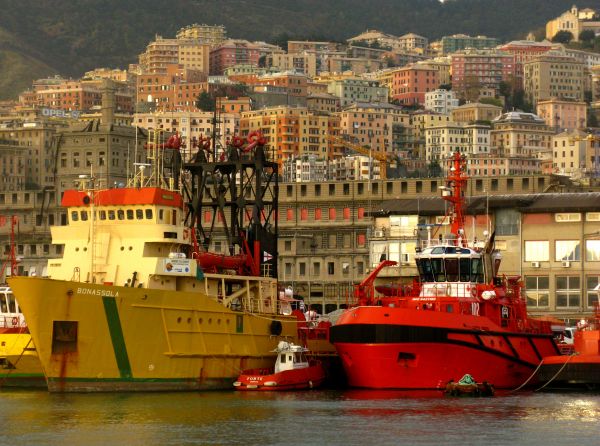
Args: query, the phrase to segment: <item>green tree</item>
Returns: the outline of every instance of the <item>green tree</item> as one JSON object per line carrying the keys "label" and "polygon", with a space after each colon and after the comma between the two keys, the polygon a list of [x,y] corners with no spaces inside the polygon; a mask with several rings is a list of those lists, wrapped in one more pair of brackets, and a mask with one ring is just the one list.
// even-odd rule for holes
{"label": "green tree", "polygon": [[582,41],[586,42],[590,42],[595,39],[595,32],[591,30],[584,30],[580,32],[579,36],[579,40]]}
{"label": "green tree", "polygon": [[215,100],[213,96],[209,93],[203,90],[198,96],[195,104],[197,108],[203,111],[215,111]]}
{"label": "green tree", "polygon": [[485,97],[487,98],[481,98],[479,101],[480,103],[494,105],[499,107],[503,107],[503,104],[501,100],[497,98]]}
{"label": "green tree", "polygon": [[570,42],[574,37],[572,33],[568,31],[562,30],[558,32],[557,32],[553,38],[552,37],[552,42],[558,43],[562,43],[566,44]]}
{"label": "green tree", "polygon": [[427,168],[428,176],[433,178],[442,176],[442,169],[438,161],[437,160],[433,160],[428,164]]}

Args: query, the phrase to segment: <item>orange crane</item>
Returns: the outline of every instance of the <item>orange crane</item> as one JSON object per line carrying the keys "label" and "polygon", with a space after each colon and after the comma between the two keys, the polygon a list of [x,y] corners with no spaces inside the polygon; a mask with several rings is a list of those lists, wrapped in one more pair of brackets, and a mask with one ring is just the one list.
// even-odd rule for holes
{"label": "orange crane", "polygon": [[388,153],[374,150],[368,148],[351,142],[346,139],[339,137],[340,136],[329,135],[328,139],[332,142],[346,147],[360,154],[370,157],[375,160],[379,161],[380,171],[380,179],[386,179],[387,177]]}

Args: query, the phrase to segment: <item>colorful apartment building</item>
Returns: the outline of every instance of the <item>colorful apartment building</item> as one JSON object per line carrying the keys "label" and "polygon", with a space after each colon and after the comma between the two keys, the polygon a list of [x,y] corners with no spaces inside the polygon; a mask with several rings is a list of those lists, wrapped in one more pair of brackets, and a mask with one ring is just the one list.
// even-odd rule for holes
{"label": "colorful apartment building", "polygon": [[196,110],[195,104],[198,97],[201,92],[208,91],[208,85],[205,74],[199,71],[183,68],[181,65],[174,64],[165,66],[165,74],[153,73],[148,73],[137,76],[137,103],[149,103],[158,111],[191,111]]}
{"label": "colorful apartment building", "polygon": [[182,28],[176,34],[177,39],[192,39],[201,41],[201,42],[209,44],[211,47],[216,46],[223,42],[226,38],[226,28],[222,25],[193,24]]}
{"label": "colorful apartment building", "polygon": [[425,109],[444,114],[448,114],[459,105],[459,101],[454,92],[450,90],[440,89],[436,89],[436,90],[425,93]]}
{"label": "colorful apartment building", "polygon": [[409,115],[403,111],[401,107],[385,103],[356,103],[343,109],[340,113],[340,133],[346,137],[354,144],[372,149],[377,152],[393,153],[401,150],[399,138],[401,130],[408,127]]}
{"label": "colorful apartment building", "polygon": [[494,48],[499,45],[500,39],[483,36],[477,36],[473,37],[462,34],[457,34],[455,35],[442,37],[441,42],[441,52],[445,55],[471,48],[472,49],[479,49]]}
{"label": "colorful apartment building", "polygon": [[306,98],[308,93],[308,77],[304,74],[292,71],[262,75],[256,79],[256,85],[266,85],[283,88],[289,96],[295,97]]}
{"label": "colorful apartment building", "polygon": [[240,64],[248,64],[258,66],[261,55],[260,46],[246,40],[238,40],[230,39],[224,41],[219,45],[210,51],[210,75],[222,75],[226,68]]}
{"label": "colorful apartment building", "polygon": [[512,41],[498,47],[499,50],[503,52],[514,56],[515,69],[515,88],[519,89],[523,89],[523,64],[532,60],[536,57],[546,53],[553,48],[553,44],[548,41],[539,42],[524,40],[520,40],[518,41]]}
{"label": "colorful apartment building", "polygon": [[388,88],[380,86],[379,81],[365,79],[356,77],[344,77],[342,78],[334,78],[328,82],[328,93],[338,97],[342,108],[357,102],[367,102],[365,103],[377,102],[386,103],[388,100]]}
{"label": "colorful apartment building", "polygon": [[[102,91],[103,79],[77,80],[70,79],[68,80],[63,79],[58,83],[54,83],[34,85],[34,91],[20,96],[21,105],[27,107],[45,107],[57,110],[68,111],[87,112],[97,109],[101,106],[102,98]],[[130,84],[126,82],[112,81],[115,89],[115,98],[117,111],[122,112],[133,112],[134,108],[134,93],[131,91]]]}
{"label": "colorful apartment building", "polygon": [[145,52],[139,55],[139,68],[142,73],[149,73],[166,74],[168,65],[179,64],[186,68],[196,70],[201,72],[207,76],[209,72],[209,57],[210,45],[200,39],[184,38],[170,39],[166,39],[161,36],[157,35],[155,40],[149,43],[146,48]]}
{"label": "colorful apartment building", "polygon": [[199,149],[192,141],[197,141],[204,137],[216,138],[216,146],[219,154],[226,145],[228,140],[238,133],[240,115],[236,113],[220,113],[218,122],[213,126],[214,114],[211,112],[199,111],[194,111],[155,112],[151,113],[137,113],[134,117],[134,125],[145,129],[162,131],[166,133],[179,133],[186,144],[182,150],[187,156],[186,160]]}
{"label": "colorful apartment building", "polygon": [[[443,161],[449,159],[452,153],[459,152],[469,156],[474,155],[485,155],[490,153],[490,126],[483,124],[459,124],[452,122],[446,122],[441,125],[431,126],[425,129],[426,149],[426,157],[427,161]],[[444,167],[446,163],[439,163]]]}
{"label": "colorful apartment building", "polygon": [[277,53],[273,53],[270,55],[270,59],[267,63],[268,66],[279,71],[293,71],[304,74],[309,77],[314,77],[317,73],[317,56],[315,52],[311,51],[305,51],[297,53],[287,53],[283,52]]}
{"label": "colorful apartment building", "polygon": [[587,126],[587,104],[582,101],[569,101],[552,98],[553,99],[542,100],[538,101],[536,108],[537,115],[543,119],[550,128],[554,128],[556,131],[563,130],[574,130],[583,128]]}
{"label": "colorful apartment building", "polygon": [[425,93],[436,90],[439,86],[438,70],[430,68],[426,65],[414,64],[409,66],[397,69],[393,72],[392,87],[392,98],[402,105],[413,106],[425,105]]}
{"label": "colorful apartment building", "polygon": [[509,81],[515,78],[516,71],[514,55],[505,53],[497,50],[475,50],[469,49],[451,54],[452,72],[452,88],[460,97],[467,98],[472,101],[478,99],[480,90],[487,88],[492,89],[498,94],[501,81]]}
{"label": "colorful apartment building", "polygon": [[473,123],[477,121],[491,121],[502,114],[502,107],[489,104],[475,102],[473,103],[468,103],[455,108],[451,111],[452,121],[459,123]]}
{"label": "colorful apartment building", "polygon": [[552,137],[552,166],[555,173],[573,176],[582,176],[586,171],[586,161],[588,153],[592,152],[591,142],[588,138],[588,134],[579,130],[568,130],[557,134]]}
{"label": "colorful apartment building", "polygon": [[332,159],[342,155],[342,146],[327,137],[339,135],[339,126],[340,118],[336,116],[318,115],[309,112],[306,107],[289,107],[281,106],[246,112],[241,113],[240,126],[240,134],[246,135],[253,131],[259,131],[266,137],[268,148],[273,151],[274,155],[281,166],[285,160],[304,155],[314,155],[320,158]]}
{"label": "colorful apartment building", "polygon": [[542,118],[534,114],[513,111],[503,114],[492,121],[491,141],[491,145],[498,150],[499,155],[511,156],[535,157],[548,160],[551,159],[551,139],[554,133],[547,125]]}
{"label": "colorful apartment building", "polygon": [[553,98],[576,101],[583,101],[584,97],[584,64],[570,57],[553,52],[549,52],[524,63],[524,90],[527,101],[535,107],[539,101]]}

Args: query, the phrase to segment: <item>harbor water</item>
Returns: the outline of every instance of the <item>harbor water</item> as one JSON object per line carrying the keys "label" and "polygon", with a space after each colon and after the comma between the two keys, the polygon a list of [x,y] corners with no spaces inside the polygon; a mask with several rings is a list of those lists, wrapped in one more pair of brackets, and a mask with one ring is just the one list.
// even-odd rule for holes
{"label": "harbor water", "polygon": [[172,393],[50,394],[46,392],[2,389],[0,393],[0,445],[184,445],[188,444],[227,445],[406,445],[597,445],[600,437],[600,393],[526,393],[499,395],[492,398],[449,398],[437,392],[418,394],[388,391],[344,390],[324,390],[300,392],[233,392]]}

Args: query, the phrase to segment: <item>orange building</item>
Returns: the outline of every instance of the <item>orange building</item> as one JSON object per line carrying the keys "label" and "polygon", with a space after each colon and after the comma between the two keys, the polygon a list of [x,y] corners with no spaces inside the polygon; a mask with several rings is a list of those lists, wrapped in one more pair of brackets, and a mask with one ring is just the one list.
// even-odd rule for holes
{"label": "orange building", "polygon": [[393,72],[392,81],[392,98],[398,100],[400,104],[407,105],[423,105],[425,101],[425,93],[433,91],[439,87],[439,75],[438,70],[416,64],[401,68]]}
{"label": "orange building", "polygon": [[257,79],[257,85],[270,85],[285,88],[289,96],[304,97],[308,96],[308,77],[303,74],[299,74],[292,72],[285,72],[262,76]]}
{"label": "orange building", "polygon": [[174,64],[166,65],[167,74],[152,73],[142,74],[137,77],[137,103],[146,102],[155,104],[156,110],[171,111],[175,110],[182,111],[192,111],[196,110],[195,103],[199,94],[204,91],[208,91],[208,84],[206,81],[206,77],[201,71],[186,69],[180,65]]}
{"label": "orange building", "polygon": [[311,113],[304,107],[272,107],[259,110],[242,113],[240,121],[240,131],[242,135],[246,135],[250,132],[257,130],[262,132],[267,139],[267,144],[281,166],[285,160],[310,153],[322,159],[331,159],[342,156],[343,148],[329,139],[329,135],[335,136],[339,134],[340,117],[336,116],[316,115]]}

